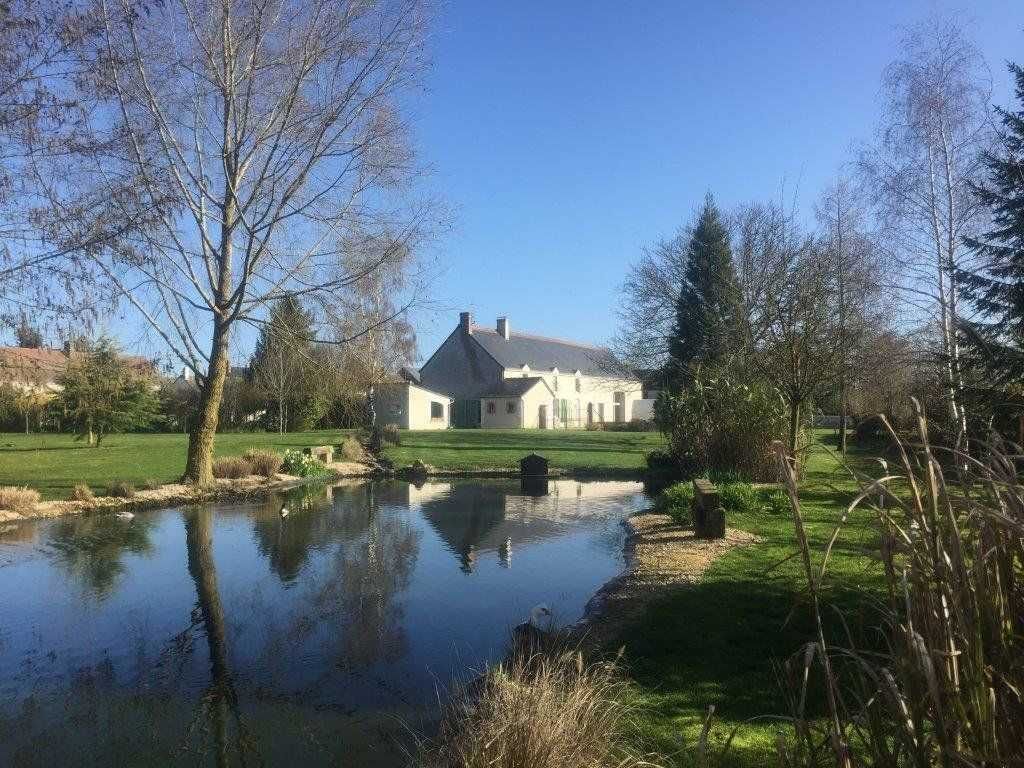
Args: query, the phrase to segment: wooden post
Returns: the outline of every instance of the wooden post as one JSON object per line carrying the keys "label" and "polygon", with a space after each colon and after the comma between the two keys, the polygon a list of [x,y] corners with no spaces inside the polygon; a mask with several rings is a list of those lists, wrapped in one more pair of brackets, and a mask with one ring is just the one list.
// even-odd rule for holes
{"label": "wooden post", "polygon": [[721,506],[719,493],[717,489],[708,479],[699,478],[693,480],[694,494],[694,522],[695,534],[698,538],[713,539],[720,539],[725,537],[725,516]]}

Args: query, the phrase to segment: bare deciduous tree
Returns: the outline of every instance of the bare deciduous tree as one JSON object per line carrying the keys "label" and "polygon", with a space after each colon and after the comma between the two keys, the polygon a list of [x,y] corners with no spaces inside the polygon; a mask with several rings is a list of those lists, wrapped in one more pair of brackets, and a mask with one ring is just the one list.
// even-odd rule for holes
{"label": "bare deciduous tree", "polygon": [[[126,247],[89,250],[89,255],[111,285],[183,363],[194,371],[200,387],[199,413],[191,430],[185,480],[202,484],[212,482],[212,447],[229,361],[229,338],[240,325],[261,323],[269,303],[289,296],[321,304],[395,258],[424,222],[426,212],[405,200],[413,164],[396,98],[416,83],[423,66],[424,13],[419,0],[173,0],[140,11],[131,0],[96,0],[93,10],[101,31],[85,65],[97,74],[92,84],[98,94],[109,97],[105,108],[90,116],[92,129],[108,139],[82,160],[97,196],[116,190],[129,178],[138,199],[110,194],[125,219],[149,218]],[[341,269],[347,239],[384,230],[398,235],[361,274]]]}
{"label": "bare deciduous tree", "polygon": [[669,345],[675,329],[677,305],[687,266],[687,247],[691,232],[684,228],[670,239],[660,241],[650,248],[645,250],[638,261],[632,265],[620,290],[619,315],[619,329],[613,343],[617,358],[634,370],[656,371],[663,367],[669,355]]}
{"label": "bare deciduous tree", "polygon": [[827,249],[822,243],[801,233],[789,217],[776,207],[770,205],[750,209],[743,227],[740,245],[741,261],[748,262],[738,270],[749,314],[747,318],[750,349],[746,358],[763,378],[778,388],[786,402],[789,413],[788,451],[791,456],[797,456],[799,439],[808,408],[822,388],[834,378],[839,360],[834,274]]}
{"label": "bare deciduous tree", "polygon": [[823,192],[817,207],[817,217],[823,229],[823,242],[832,278],[837,350],[836,380],[840,413],[839,436],[840,453],[845,453],[847,448],[847,431],[850,403],[850,390],[861,371],[855,365],[859,352],[884,325],[886,292],[881,285],[885,265],[873,241],[867,234],[866,213],[850,180],[841,178]]}
{"label": "bare deciduous tree", "polygon": [[888,67],[884,80],[886,102],[879,144],[862,155],[860,165],[867,185],[873,189],[885,232],[880,242],[889,245],[893,261],[901,267],[892,286],[909,305],[921,309],[940,329],[941,348],[937,356],[943,368],[950,423],[965,439],[966,417],[962,401],[962,377],[957,329],[962,307],[956,271],[968,266],[962,239],[976,230],[980,209],[970,187],[982,171],[980,156],[991,136],[988,75],[980,54],[955,22],[935,19],[907,30],[901,42],[902,55]]}

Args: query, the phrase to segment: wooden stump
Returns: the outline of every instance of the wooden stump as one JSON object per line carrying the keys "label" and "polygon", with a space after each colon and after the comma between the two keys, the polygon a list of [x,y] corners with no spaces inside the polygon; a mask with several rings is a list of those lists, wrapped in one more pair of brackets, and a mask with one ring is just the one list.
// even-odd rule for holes
{"label": "wooden stump", "polygon": [[710,539],[721,539],[725,537],[725,517],[722,509],[718,489],[707,479],[699,478],[693,480],[694,494],[693,504],[695,536],[699,538]]}

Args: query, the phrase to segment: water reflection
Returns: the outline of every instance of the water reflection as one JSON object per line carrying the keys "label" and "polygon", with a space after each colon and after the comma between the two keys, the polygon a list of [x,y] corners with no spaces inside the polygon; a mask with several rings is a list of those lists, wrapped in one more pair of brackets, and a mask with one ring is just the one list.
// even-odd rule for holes
{"label": "water reflection", "polygon": [[[521,622],[535,604],[545,601],[563,621],[574,621],[593,592],[621,569],[622,531],[617,521],[638,506],[637,485],[551,480],[546,495],[528,495],[517,480],[423,484],[352,482],[329,488],[308,488],[272,499],[140,513],[131,523],[109,516],[42,521],[0,534],[0,573],[7,591],[0,605],[0,765],[108,764],[113,765],[402,765],[399,747],[409,730],[434,720],[439,693],[450,680],[503,655],[510,627]],[[283,521],[277,513],[283,503],[293,512]],[[81,601],[82,589],[102,599]]]}
{"label": "water reflection", "polygon": [[126,520],[108,514],[61,518],[51,526],[46,542],[53,557],[68,573],[73,582],[82,584],[96,597],[102,599],[107,597],[126,573],[125,556],[129,554],[144,555],[152,551],[150,536],[151,523],[146,519],[138,518]]}
{"label": "water reflection", "polygon": [[254,751],[253,741],[246,728],[239,707],[239,700],[230,666],[228,650],[228,635],[224,608],[218,586],[217,571],[213,555],[213,513],[211,508],[191,507],[184,512],[184,519],[188,571],[195,585],[197,604],[207,641],[210,670],[210,682],[200,699],[198,714],[200,719],[210,724],[209,729],[200,729],[199,734],[209,730],[214,749],[207,751],[214,756],[218,768],[232,764],[229,755],[235,754],[243,765],[246,755]]}

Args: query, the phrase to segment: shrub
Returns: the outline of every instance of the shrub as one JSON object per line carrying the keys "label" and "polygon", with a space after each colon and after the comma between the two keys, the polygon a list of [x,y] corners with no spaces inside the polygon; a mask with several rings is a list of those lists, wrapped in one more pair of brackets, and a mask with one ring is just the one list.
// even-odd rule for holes
{"label": "shrub", "polygon": [[483,678],[454,699],[446,710],[437,740],[420,755],[420,765],[435,768],[611,768],[658,767],[648,756],[636,755],[630,748],[630,709],[626,702],[629,688],[613,662],[585,665],[581,655],[570,652],[555,656],[520,657],[490,668]]}
{"label": "shrub", "polygon": [[655,506],[660,513],[670,515],[676,523],[682,526],[689,527],[693,526],[693,506],[694,492],[692,482],[687,481],[677,483],[666,488],[660,495]]}
{"label": "shrub", "polygon": [[141,486],[143,490],[151,491],[159,489],[162,485],[161,481],[154,478],[148,478],[142,482]]}
{"label": "shrub", "polygon": [[250,448],[244,455],[244,459],[249,463],[252,469],[253,473],[268,478],[272,478],[280,471],[283,461],[282,457],[278,453],[264,449]]}
{"label": "shrub", "polygon": [[108,496],[120,498],[131,498],[135,496],[136,490],[133,484],[125,481],[113,481],[107,485],[106,494]]}
{"label": "shrub", "polygon": [[720,500],[722,507],[727,513],[748,514],[756,514],[761,512],[763,508],[760,495],[750,483],[740,482],[731,482],[718,487]]}
{"label": "shrub", "polygon": [[655,450],[646,455],[646,465],[643,475],[643,480],[647,493],[653,495],[658,494],[671,485],[681,480],[684,476],[676,457],[667,451],[661,450]]}
{"label": "shrub", "polygon": [[784,437],[788,431],[787,409],[779,391],[762,383],[746,384],[729,375],[702,370],[696,374],[691,384],[677,396],[663,390],[655,404],[655,421],[668,439],[670,454],[674,457],[683,477],[711,476],[718,472],[734,471],[749,480],[774,480],[778,476],[770,449],[772,441]]}
{"label": "shrub", "polygon": [[344,460],[354,462],[366,462],[369,458],[366,451],[360,442],[354,437],[348,435],[339,447],[339,452]]}
{"label": "shrub", "polygon": [[0,509],[6,510],[22,514],[31,513],[40,500],[40,495],[38,491],[27,487],[7,486],[0,486]]}
{"label": "shrub", "polygon": [[322,463],[313,457],[297,450],[290,449],[285,452],[283,459],[282,468],[285,473],[302,477],[317,477],[330,475],[330,470]]}
{"label": "shrub", "polygon": [[401,443],[401,438],[400,431],[397,425],[391,424],[387,424],[382,427],[381,432],[381,438],[383,443],[388,445],[399,446]]}
{"label": "shrub", "polygon": [[783,491],[777,490],[767,495],[765,502],[765,507],[770,515],[779,517],[788,516],[791,511],[789,496]]}
{"label": "shrub", "polygon": [[95,497],[94,493],[88,485],[83,483],[78,483],[73,488],[69,496],[69,500],[89,503],[94,501]]}
{"label": "shrub", "polygon": [[253,467],[247,460],[241,457],[224,457],[214,461],[212,470],[215,478],[228,479],[239,479],[253,474]]}

